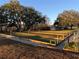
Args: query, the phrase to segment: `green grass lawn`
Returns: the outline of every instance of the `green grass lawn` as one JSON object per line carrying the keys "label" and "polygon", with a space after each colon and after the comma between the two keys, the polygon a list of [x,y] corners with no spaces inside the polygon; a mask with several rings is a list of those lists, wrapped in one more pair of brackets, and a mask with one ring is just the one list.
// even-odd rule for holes
{"label": "green grass lawn", "polygon": [[[33,32],[29,33],[25,32],[26,33],[22,32],[16,32],[15,35],[16,36],[29,38],[30,39],[39,41],[47,43],[51,45],[54,44],[56,45],[57,41],[56,43],[57,40],[49,37],[50,38],[46,38],[46,36],[44,37],[42,37],[38,35],[36,35],[41,33],[41,35],[45,35],[44,34],[48,36],[52,35],[53,32],[56,33],[54,32],[58,33],[58,31],[46,31],[38,32],[40,31],[35,32],[31,31]],[[64,33],[67,31],[63,32]],[[61,32],[60,30],[59,32]],[[67,32],[69,32],[68,30]],[[8,34],[7,32],[6,34]],[[32,33],[36,33],[34,34]],[[59,41],[60,41],[60,40],[59,39]]]}
{"label": "green grass lawn", "polygon": [[65,44],[64,49],[67,49],[71,51],[79,52],[79,42],[72,42],[68,44]]}

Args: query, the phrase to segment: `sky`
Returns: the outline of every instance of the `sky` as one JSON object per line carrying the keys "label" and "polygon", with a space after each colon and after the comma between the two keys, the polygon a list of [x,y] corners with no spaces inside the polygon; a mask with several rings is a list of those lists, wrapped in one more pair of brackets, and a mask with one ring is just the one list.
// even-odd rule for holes
{"label": "sky", "polygon": [[[19,0],[21,5],[32,7],[34,8],[38,11],[42,13],[42,15],[44,15],[48,17],[50,22],[50,24],[54,23],[54,22],[56,19],[59,13],[61,13],[65,10],[71,10],[71,9],[79,11],[79,0]],[[8,2],[10,0],[0,0],[0,6]]]}

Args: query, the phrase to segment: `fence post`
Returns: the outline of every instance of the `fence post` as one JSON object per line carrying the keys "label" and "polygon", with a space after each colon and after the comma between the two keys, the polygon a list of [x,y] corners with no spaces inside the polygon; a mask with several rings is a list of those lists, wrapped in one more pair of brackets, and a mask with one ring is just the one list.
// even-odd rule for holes
{"label": "fence post", "polygon": [[58,44],[58,34],[57,37],[56,44]]}

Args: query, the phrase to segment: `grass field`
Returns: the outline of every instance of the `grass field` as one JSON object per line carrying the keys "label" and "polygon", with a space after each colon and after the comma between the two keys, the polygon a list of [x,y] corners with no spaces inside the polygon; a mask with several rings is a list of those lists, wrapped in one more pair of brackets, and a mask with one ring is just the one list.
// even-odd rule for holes
{"label": "grass field", "polygon": [[50,44],[48,43],[53,44],[57,43],[57,40],[59,42],[63,40],[69,33],[73,31],[74,30],[66,30],[58,31],[53,30],[49,31],[37,31],[23,32],[16,32],[15,35],[18,36],[29,38],[34,40],[31,41],[35,42],[39,42],[44,43],[45,41],[46,44]]}
{"label": "grass field", "polygon": [[56,39],[56,38],[62,40],[63,40],[65,36],[66,36],[71,32],[74,30],[67,30],[57,31],[53,30],[51,31],[36,31],[24,32],[18,32],[14,35],[19,36],[28,36],[26,37],[31,36],[39,36],[43,38],[47,38]]}

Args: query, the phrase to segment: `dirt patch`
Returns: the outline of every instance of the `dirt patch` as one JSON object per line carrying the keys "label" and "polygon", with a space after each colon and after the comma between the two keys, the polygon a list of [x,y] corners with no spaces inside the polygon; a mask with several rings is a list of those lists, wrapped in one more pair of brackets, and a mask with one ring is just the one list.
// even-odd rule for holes
{"label": "dirt patch", "polygon": [[0,38],[0,59],[79,59],[79,55],[78,57],[79,54],[73,53],[68,52],[59,50],[51,49],[44,48],[40,47],[35,47],[26,45],[19,42],[14,41],[10,40],[3,39],[1,40]]}

